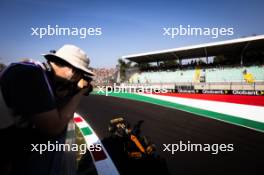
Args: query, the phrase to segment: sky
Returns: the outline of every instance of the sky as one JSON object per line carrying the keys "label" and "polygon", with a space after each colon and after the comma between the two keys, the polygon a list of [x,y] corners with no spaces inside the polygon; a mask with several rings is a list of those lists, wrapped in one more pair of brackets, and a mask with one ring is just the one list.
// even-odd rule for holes
{"label": "sky", "polygon": [[[48,51],[58,49],[65,44],[73,44],[81,48],[87,53],[91,60],[91,66],[97,68],[108,68],[115,67],[117,61],[121,56],[164,49],[169,49],[178,47],[238,38],[247,36],[264,34],[263,10],[264,4],[264,0],[201,0],[197,1],[193,0],[180,1],[174,0],[132,0],[134,1],[118,0],[105,1],[99,0],[56,0],[0,0],[0,62],[8,63],[17,61],[23,58],[37,59],[41,61],[45,59],[40,55],[50,52]],[[181,26],[179,25],[202,28],[233,28],[233,35],[213,37],[203,35],[197,36],[193,35],[177,36],[173,38],[164,35],[164,28],[173,28]],[[55,26],[73,28],[101,28],[101,35],[87,35],[85,39],[78,36],[44,36],[41,38],[36,35],[32,35],[32,28],[47,28],[48,25],[55,28]]]}

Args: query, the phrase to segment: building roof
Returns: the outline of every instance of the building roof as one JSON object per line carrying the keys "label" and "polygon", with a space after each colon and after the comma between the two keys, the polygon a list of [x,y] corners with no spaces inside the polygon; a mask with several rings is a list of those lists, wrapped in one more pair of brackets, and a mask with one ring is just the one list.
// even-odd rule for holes
{"label": "building roof", "polygon": [[260,49],[264,50],[264,35],[257,35],[259,36],[254,36],[243,38],[229,40],[202,44],[182,47],[170,49],[153,51],[152,52],[148,52],[135,54],[123,56],[120,58],[129,60],[133,62],[141,63],[148,62],[154,62],[168,60],[184,59],[204,57],[214,56],[224,54],[240,54],[244,52],[246,50]]}

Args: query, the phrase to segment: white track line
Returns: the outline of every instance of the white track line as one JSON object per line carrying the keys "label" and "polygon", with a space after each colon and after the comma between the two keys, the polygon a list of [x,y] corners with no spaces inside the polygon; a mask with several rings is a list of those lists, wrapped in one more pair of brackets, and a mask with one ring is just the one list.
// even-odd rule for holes
{"label": "white track line", "polygon": [[206,100],[200,100],[187,98],[175,97],[159,95],[147,94],[138,94],[145,96],[157,99],[175,103],[193,107],[224,114],[235,116],[242,118],[264,123],[264,107],[250,105],[238,104],[234,103],[218,102]]}

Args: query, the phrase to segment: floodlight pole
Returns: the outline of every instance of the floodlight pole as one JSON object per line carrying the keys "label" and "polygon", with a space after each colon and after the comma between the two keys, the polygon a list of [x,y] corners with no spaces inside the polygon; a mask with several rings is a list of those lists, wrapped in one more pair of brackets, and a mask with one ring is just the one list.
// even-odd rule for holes
{"label": "floodlight pole", "polygon": [[208,64],[208,56],[206,47],[204,47],[204,50],[206,58],[206,64]]}
{"label": "floodlight pole", "polygon": [[250,43],[251,42],[247,42],[242,51],[240,55],[240,65],[243,66],[243,63],[244,53],[248,47]]}

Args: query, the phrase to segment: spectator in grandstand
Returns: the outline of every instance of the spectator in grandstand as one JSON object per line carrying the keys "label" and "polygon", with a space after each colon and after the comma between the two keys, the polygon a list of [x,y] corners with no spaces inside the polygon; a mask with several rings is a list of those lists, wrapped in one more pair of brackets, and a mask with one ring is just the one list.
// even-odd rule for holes
{"label": "spectator in grandstand", "polygon": [[246,68],[243,72],[243,76],[244,80],[248,83],[250,83],[250,84],[255,82],[255,79],[252,73],[247,72]]}
{"label": "spectator in grandstand", "polygon": [[108,85],[114,83],[115,80],[117,75],[117,69],[115,68],[98,68],[93,70],[96,75],[93,82],[98,86],[103,85]]}
{"label": "spectator in grandstand", "polygon": [[1,147],[0,150],[1,154],[0,161],[0,174],[36,174],[40,175],[57,174],[61,174],[62,153],[54,151],[52,152],[44,152],[41,156],[40,153],[33,149],[32,144],[49,143],[64,143],[66,130],[68,122],[73,118],[73,115],[83,95],[89,90],[90,82],[87,78],[95,74],[88,69],[90,61],[84,51],[73,45],[65,45],[55,53],[50,53],[43,56],[47,59],[47,63],[29,62],[25,61],[11,64],[1,72],[0,83],[1,83],[0,100],[1,105],[0,128]]}

